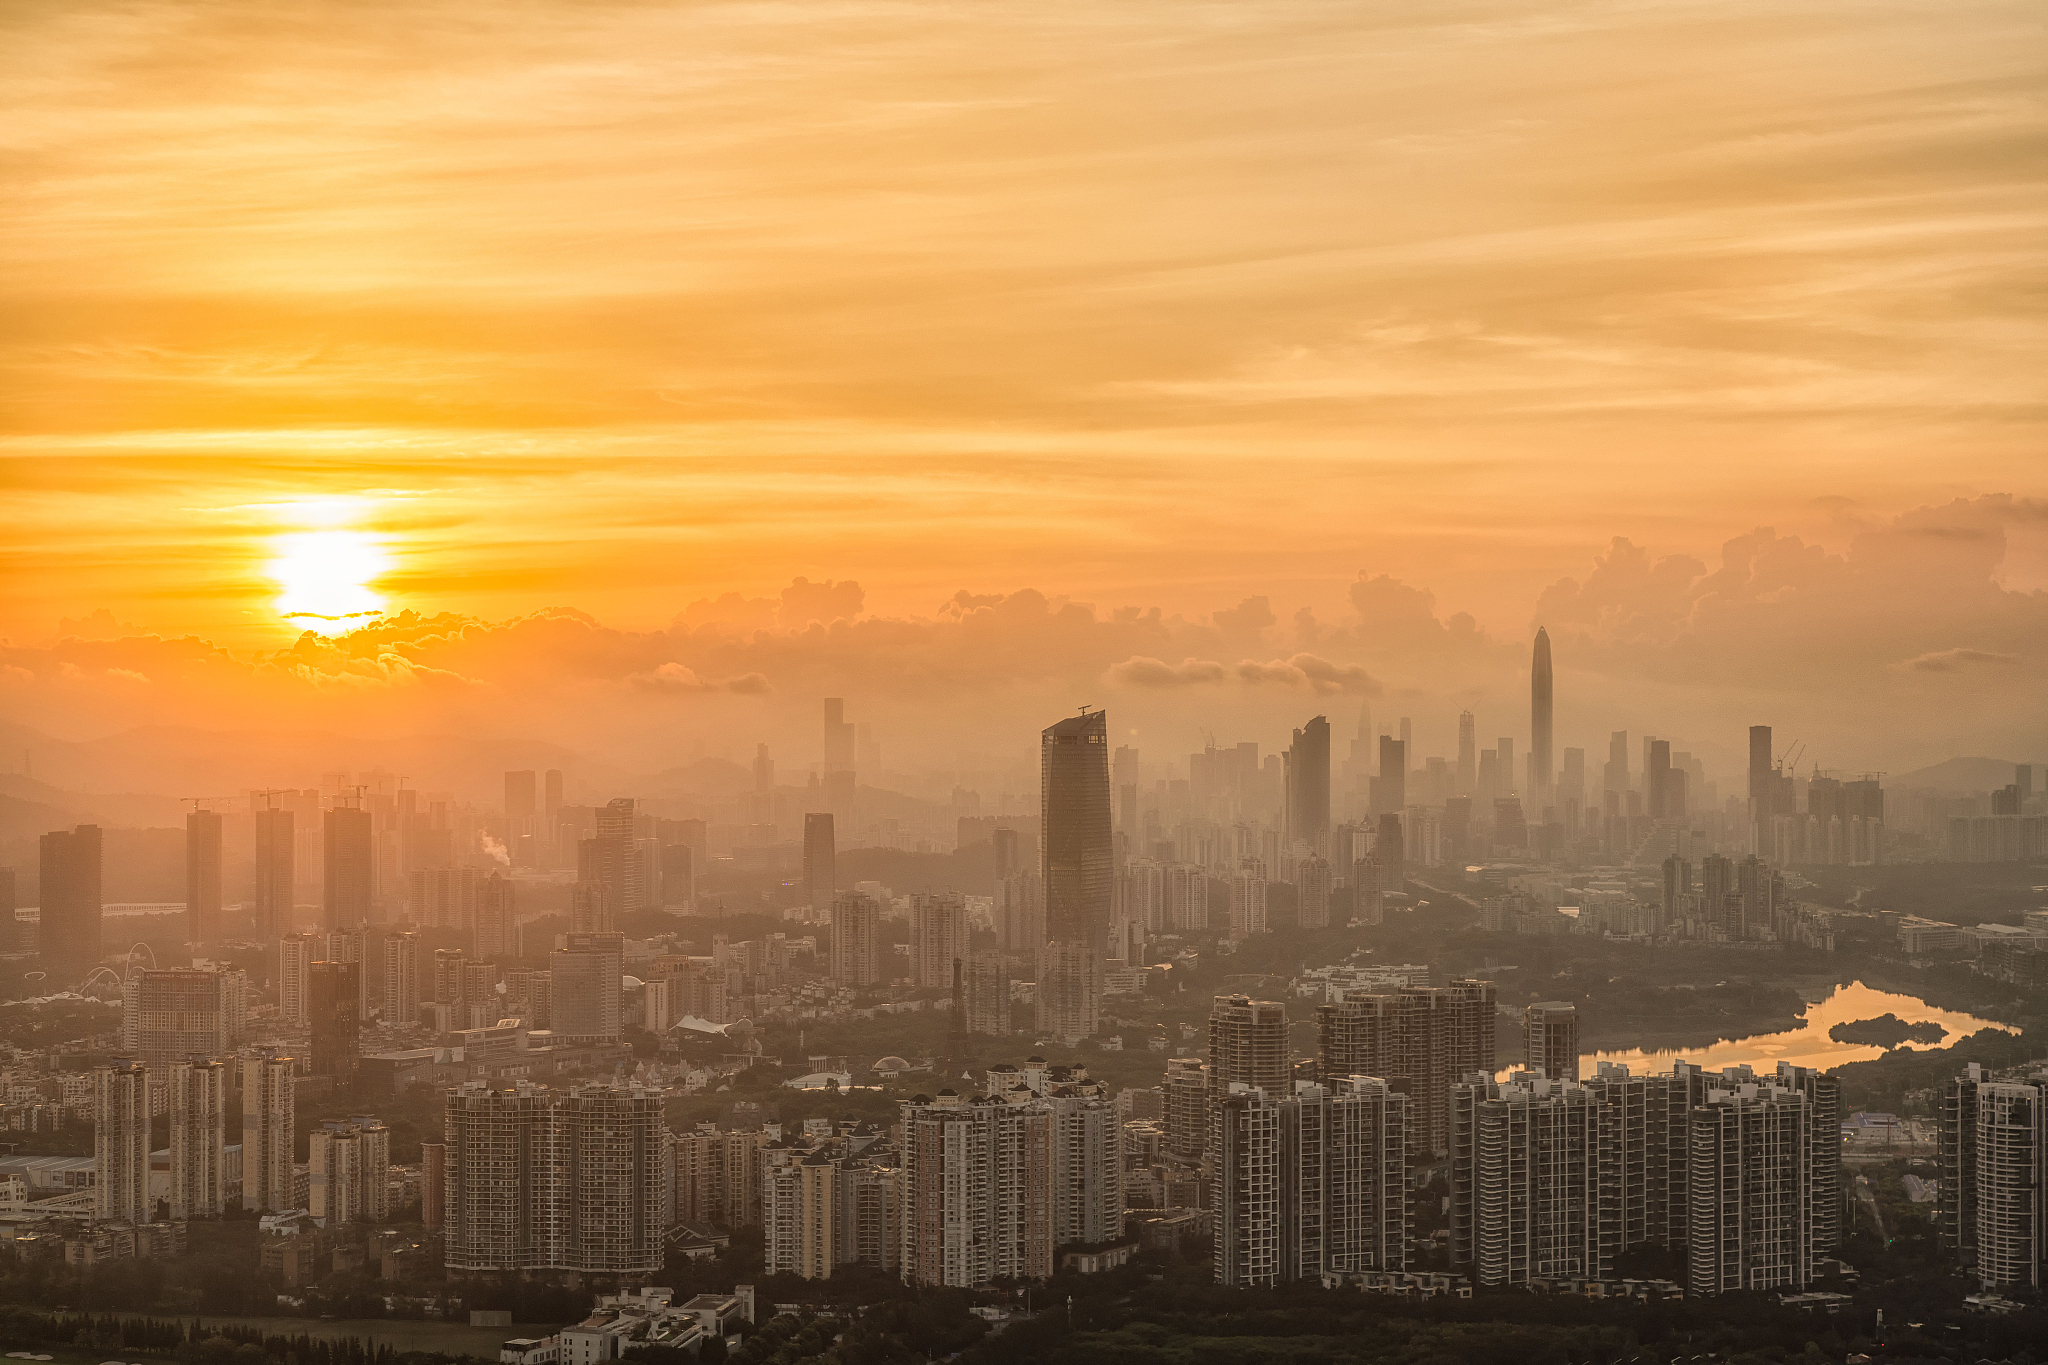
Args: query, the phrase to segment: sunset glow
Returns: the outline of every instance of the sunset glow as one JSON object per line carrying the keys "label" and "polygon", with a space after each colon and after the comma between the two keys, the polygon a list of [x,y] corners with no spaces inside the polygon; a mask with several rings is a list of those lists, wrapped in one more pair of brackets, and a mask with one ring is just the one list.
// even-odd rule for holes
{"label": "sunset glow", "polygon": [[[139,645],[66,655],[63,638],[195,639],[248,667],[299,637],[383,630],[384,679],[550,675],[491,703],[603,682],[632,706],[753,706],[771,731],[784,696],[849,676],[898,695],[981,667],[972,613],[1043,600],[1051,636],[1026,654],[1050,693],[1093,696],[1129,657],[1234,665],[1325,654],[1455,712],[1508,686],[1495,669],[1546,619],[1582,697],[1692,688],[1701,668],[1797,695],[1821,735],[1856,707],[1995,735],[2039,664],[2048,561],[2039,290],[2048,199],[2029,151],[2043,133],[2038,12],[2017,0],[1893,4],[1309,3],[634,5],[194,5],[145,2],[26,9],[0,53],[18,195],[0,250],[8,589],[0,621],[27,689],[12,711],[62,727],[111,668],[158,689],[121,703],[186,720],[227,694],[171,695],[188,670]],[[423,661],[540,613],[640,642],[564,655],[503,642],[483,659]],[[1158,639],[1081,645],[1080,610],[1101,624],[1158,619]],[[707,681],[699,691],[636,682],[672,663]],[[1681,639],[1701,661],[1641,679]],[[872,647],[810,627],[875,622]],[[285,722],[301,703],[281,695],[248,704]],[[712,647],[678,628],[779,643]]]}

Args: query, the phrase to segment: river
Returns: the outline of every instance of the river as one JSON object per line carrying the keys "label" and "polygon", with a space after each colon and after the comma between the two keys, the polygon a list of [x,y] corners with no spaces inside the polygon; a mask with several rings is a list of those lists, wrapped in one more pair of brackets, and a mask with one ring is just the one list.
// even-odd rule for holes
{"label": "river", "polygon": [[1748,1063],[1761,1073],[1773,1070],[1779,1061],[1825,1069],[1878,1058],[1888,1049],[1874,1045],[1838,1042],[1829,1037],[1829,1030],[1837,1024],[1875,1018],[1889,1013],[1909,1024],[1932,1022],[1948,1030],[1943,1040],[1932,1044],[1902,1043],[1905,1048],[1946,1047],[1986,1027],[2017,1033],[2013,1026],[1933,1007],[1919,998],[1877,990],[1858,982],[1836,988],[1822,1000],[1809,1004],[1803,1015],[1805,1027],[1694,1048],[1650,1051],[1636,1050],[1596,1053],[1582,1062],[1582,1074],[1590,1076],[1599,1060],[1627,1064],[1636,1076],[1667,1072],[1674,1061],[1685,1060],[1713,1070]]}

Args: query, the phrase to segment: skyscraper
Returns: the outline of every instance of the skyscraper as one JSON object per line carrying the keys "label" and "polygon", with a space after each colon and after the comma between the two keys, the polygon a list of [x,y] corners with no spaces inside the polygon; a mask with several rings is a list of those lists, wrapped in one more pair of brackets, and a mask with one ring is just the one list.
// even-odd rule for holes
{"label": "skyscraper", "polygon": [[1646,759],[1644,777],[1647,811],[1652,820],[1675,818],[1670,808],[1670,783],[1672,775],[1669,740],[1646,738]]}
{"label": "skyscraper", "polygon": [[229,1093],[227,1068],[221,1061],[192,1056],[171,1065],[168,1104],[170,1124],[170,1218],[174,1220],[216,1216],[226,1211],[227,1171],[225,1121]]}
{"label": "skyscraper", "polygon": [[826,802],[834,813],[852,817],[857,791],[856,752],[857,727],[845,721],[845,704],[843,698],[825,698],[823,704],[823,738],[821,776]]}
{"label": "skyscraper", "polygon": [[1305,845],[1312,854],[1325,855],[1329,852],[1330,818],[1330,726],[1325,716],[1317,715],[1293,733],[1291,743],[1284,757],[1285,791],[1285,828],[1289,846]]}
{"label": "skyscraper", "polygon": [[1753,826],[1767,827],[1771,817],[1779,812],[1776,808],[1775,798],[1778,788],[1774,770],[1773,733],[1771,726],[1750,726],[1748,733],[1748,794],[1750,818]]}
{"label": "skyscraper", "polygon": [[186,882],[187,936],[192,945],[210,944],[219,940],[222,905],[222,821],[219,813],[195,808],[187,815],[185,864]]}
{"label": "skyscraper", "polygon": [[1628,731],[1611,732],[1609,756],[1603,770],[1603,791],[1615,793],[1626,793],[1630,788],[1628,752]]}
{"label": "skyscraper", "polygon": [[1406,808],[1406,755],[1404,742],[1383,734],[1379,739],[1379,774],[1372,779],[1371,792],[1372,813],[1380,815],[1398,815]]}
{"label": "skyscraper", "polygon": [[1539,627],[1533,643],[1531,671],[1532,728],[1529,759],[1531,775],[1531,808],[1538,812],[1551,803],[1555,772],[1553,761],[1553,683],[1551,645],[1545,628]]}
{"label": "skyscraper", "polygon": [[308,1005],[311,1027],[310,1074],[333,1077],[337,1086],[346,1087],[354,1084],[360,1064],[361,986],[361,963],[317,960],[309,965]]}
{"label": "skyscraper", "polygon": [[373,825],[371,812],[355,807],[335,807],[322,812],[322,863],[323,909],[327,929],[355,929],[371,920],[374,890]]}
{"label": "skyscraper", "polygon": [[596,835],[580,841],[577,848],[577,877],[579,884],[600,886],[611,918],[644,908],[648,904],[646,880],[635,837],[636,804],[633,798],[615,798],[596,812]]}
{"label": "skyscraper", "polygon": [[99,1066],[94,1072],[95,1215],[101,1220],[143,1223],[150,1222],[153,1209],[149,1194],[151,1116],[146,1067],[139,1060],[121,1059]]}
{"label": "skyscraper", "polygon": [[71,989],[102,960],[102,833],[97,825],[80,825],[71,830],[43,834],[40,843],[40,917],[38,950],[50,979],[48,989]]}
{"label": "skyscraper", "polygon": [[273,1054],[242,1061],[243,1120],[242,1129],[243,1164],[243,1208],[262,1212],[282,1212],[296,1207],[295,1180],[295,1058]]}
{"label": "skyscraper", "polygon": [[828,812],[810,812],[804,816],[803,873],[807,901],[813,920],[823,920],[829,915],[836,892],[836,831],[833,813]]}
{"label": "skyscraper", "polygon": [[1575,1007],[1566,1002],[1553,1001],[1529,1004],[1524,1010],[1524,1041],[1525,1065],[1531,1072],[1539,1072],[1548,1079],[1577,1081],[1580,1077],[1579,1026]]}
{"label": "skyscraper", "polygon": [[259,937],[267,941],[282,937],[297,927],[295,901],[294,816],[290,809],[271,807],[254,812],[255,840],[254,894],[256,930]]}
{"label": "skyscraper", "polygon": [[1112,909],[1113,853],[1106,712],[1096,711],[1061,720],[1041,733],[1041,772],[1042,887],[1047,945],[1039,987],[1041,999],[1054,1006],[1058,1018],[1049,1018],[1040,1026],[1056,1028],[1063,1039],[1077,1041],[1099,1029],[1100,963]]}
{"label": "skyscraper", "polygon": [[1469,796],[1475,793],[1477,780],[1476,720],[1470,709],[1460,712],[1458,724],[1458,749],[1456,779],[1456,794]]}

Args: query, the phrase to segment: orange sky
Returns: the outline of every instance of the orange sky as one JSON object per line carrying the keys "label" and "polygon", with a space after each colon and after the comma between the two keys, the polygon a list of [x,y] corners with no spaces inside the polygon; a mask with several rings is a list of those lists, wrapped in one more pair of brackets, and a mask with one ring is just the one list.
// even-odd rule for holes
{"label": "orange sky", "polygon": [[[36,647],[97,608],[151,632],[198,635],[241,653],[289,643],[276,565],[369,580],[366,601],[499,619],[559,606],[646,631],[723,592],[771,598],[796,576],[861,582],[866,611],[928,616],[957,591],[1042,593],[1203,618],[1252,594],[1338,620],[1360,571],[1402,578],[1506,640],[1524,639],[1546,586],[1588,573],[1613,536],[1713,565],[1723,541],[1765,524],[1836,552],[1910,508],[2012,494],[1989,576],[2008,590],[2048,587],[2043,430],[2044,64],[2038,5],[2023,0],[1247,3],[153,4],[17,6],[0,43],[10,222],[0,238],[0,355],[9,527],[2,634]],[[1932,637],[1900,655],[2012,646]]]}

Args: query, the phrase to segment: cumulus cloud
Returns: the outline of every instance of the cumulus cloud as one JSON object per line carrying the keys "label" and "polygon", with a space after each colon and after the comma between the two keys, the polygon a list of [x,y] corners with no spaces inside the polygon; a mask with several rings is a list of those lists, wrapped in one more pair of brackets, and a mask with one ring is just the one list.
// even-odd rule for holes
{"label": "cumulus cloud", "polygon": [[1362,666],[1337,664],[1311,653],[1298,653],[1288,658],[1265,661],[1243,660],[1231,667],[1217,661],[1188,658],[1176,666],[1152,657],[1134,656],[1111,667],[1104,676],[1113,684],[1158,689],[1221,684],[1232,680],[1249,685],[1275,685],[1301,688],[1320,693],[1376,693],[1381,689]]}
{"label": "cumulus cloud", "polygon": [[626,681],[631,686],[645,690],[678,693],[728,692],[743,695],[760,695],[771,691],[767,678],[758,671],[719,680],[705,680],[689,667],[675,662],[666,662],[651,670],[629,676]]}
{"label": "cumulus cloud", "polygon": [[2020,662],[2017,655],[1960,647],[1923,654],[1893,665],[1895,669],[1920,672],[1953,672],[1972,665],[2012,665]]}
{"label": "cumulus cloud", "polygon": [[1240,662],[1236,669],[1236,676],[1247,684],[1267,683],[1306,688],[1322,694],[1343,692],[1369,694],[1381,691],[1380,687],[1361,666],[1337,664],[1313,654],[1297,653],[1289,658],[1259,662],[1248,660]]}
{"label": "cumulus cloud", "polygon": [[1113,684],[1151,688],[1164,688],[1221,683],[1229,678],[1229,671],[1219,662],[1190,658],[1175,666],[1151,657],[1135,656],[1111,667],[1105,676]]}

